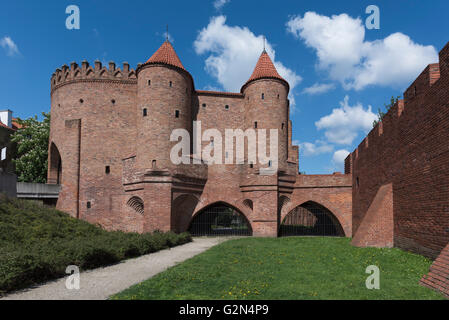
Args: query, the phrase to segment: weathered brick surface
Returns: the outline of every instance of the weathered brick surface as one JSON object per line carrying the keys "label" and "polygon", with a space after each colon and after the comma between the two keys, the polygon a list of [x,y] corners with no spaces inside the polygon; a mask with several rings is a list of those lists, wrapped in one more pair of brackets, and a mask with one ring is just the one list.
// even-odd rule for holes
{"label": "weathered brick surface", "polygon": [[[298,175],[298,147],[292,145],[292,127],[289,118],[288,84],[281,79],[271,78],[258,78],[246,83],[240,93],[215,92],[195,90],[193,79],[184,68],[156,61],[149,61],[133,71],[126,62],[121,70],[111,63],[107,69],[98,62],[92,67],[85,61],[80,67],[75,63],[56,70],[51,79],[51,126],[49,150],[49,183],[62,183],[62,190],[56,207],[75,216],[111,229],[141,232],[160,230],[187,231],[193,217],[209,206],[219,203],[225,203],[240,211],[249,220],[254,236],[277,236],[279,224],[288,212],[307,201],[314,201],[329,209],[335,215],[348,237],[351,233],[351,175],[334,175],[312,176]],[[208,129],[217,129],[224,138],[226,129],[252,129],[257,121],[257,129],[278,129],[279,170],[270,176],[259,175],[260,169],[267,166],[256,162],[251,169],[246,151],[244,156],[245,164],[221,164],[174,165],[170,160],[170,150],[177,142],[170,142],[170,135],[174,129],[185,129],[193,137],[193,121],[201,121],[202,133]],[[224,150],[222,156],[223,163],[228,159]],[[229,157],[236,158],[235,147]],[[203,148],[211,142],[203,141]]]}
{"label": "weathered brick surface", "polygon": [[430,268],[429,273],[422,278],[420,282],[421,285],[437,290],[441,292],[449,299],[449,243],[441,252]]}
{"label": "weathered brick surface", "polygon": [[[375,127],[358,147],[346,160],[346,173],[352,173],[353,181],[353,234],[359,238],[366,234],[366,219],[377,219],[389,221],[391,212],[376,203],[378,194],[382,186],[390,185],[393,211],[393,242],[394,246],[425,255],[435,259],[449,241],[449,67],[449,43],[440,52],[439,64],[430,64],[404,93],[404,99],[392,107],[380,124]],[[370,245],[381,245],[390,244],[391,232],[381,232]],[[376,227],[382,227],[381,222]]]}
{"label": "weathered brick surface", "polygon": [[352,232],[352,194],[351,175],[336,174],[332,175],[299,175],[296,180],[293,193],[288,196],[289,200],[284,206],[281,211],[281,222],[289,212],[298,206],[311,201],[319,204],[331,211],[342,227],[346,236],[351,238]]}
{"label": "weathered brick surface", "polygon": [[388,184],[380,187],[363,220],[353,237],[352,244],[356,246],[365,247],[393,247],[393,193],[392,184]]}

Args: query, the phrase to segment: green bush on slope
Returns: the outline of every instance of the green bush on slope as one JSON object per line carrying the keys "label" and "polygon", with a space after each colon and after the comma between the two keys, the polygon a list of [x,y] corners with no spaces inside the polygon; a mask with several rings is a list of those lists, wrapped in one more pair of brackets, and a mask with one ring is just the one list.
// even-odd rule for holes
{"label": "green bush on slope", "polygon": [[188,233],[180,234],[156,232],[147,234],[127,233],[119,231],[107,231],[81,220],[75,219],[64,213],[54,209],[43,206],[31,201],[12,199],[0,195],[0,294],[27,287],[66,275],[66,268],[70,265],[75,265],[84,270],[112,264],[122,260],[154,252],[163,249],[183,244],[191,241],[191,237]]}

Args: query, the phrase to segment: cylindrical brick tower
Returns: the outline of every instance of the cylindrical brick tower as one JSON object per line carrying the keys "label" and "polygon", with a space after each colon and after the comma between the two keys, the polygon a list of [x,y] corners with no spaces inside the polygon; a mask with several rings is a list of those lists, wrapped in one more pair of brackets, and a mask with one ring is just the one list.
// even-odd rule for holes
{"label": "cylindrical brick tower", "polygon": [[[246,129],[251,128],[256,129],[265,129],[267,138],[266,145],[267,155],[270,155],[270,129],[278,129],[278,167],[281,171],[285,170],[287,166],[288,150],[288,133],[289,103],[288,99],[289,85],[278,73],[267,52],[264,50],[259,59],[253,73],[250,78],[243,86],[241,90],[245,97],[245,123]],[[263,168],[268,166],[255,163],[253,168]],[[249,150],[254,150],[254,147],[249,146]],[[244,160],[248,161],[248,157]]]}
{"label": "cylindrical brick tower", "polygon": [[137,69],[138,84],[137,103],[137,149],[136,154],[137,166],[142,169],[169,170],[175,166],[170,159],[171,148],[178,142],[170,142],[170,135],[174,129],[185,129],[191,134],[191,97],[193,89],[193,80],[191,76],[185,69],[168,39],[153,55],[148,61]]}

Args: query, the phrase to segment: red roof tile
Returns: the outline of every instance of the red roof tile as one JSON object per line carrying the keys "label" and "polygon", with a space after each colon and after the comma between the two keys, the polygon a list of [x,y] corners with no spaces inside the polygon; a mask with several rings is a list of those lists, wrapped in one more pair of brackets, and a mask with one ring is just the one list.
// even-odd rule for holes
{"label": "red roof tile", "polygon": [[182,69],[185,70],[185,69],[180,60],[173,47],[169,41],[167,39],[162,45],[151,57],[147,62],[148,63],[161,63],[174,66]]}
{"label": "red roof tile", "polygon": [[0,121],[0,127],[2,127],[10,130],[15,131],[13,128],[8,126],[4,124]]}
{"label": "red roof tile", "polygon": [[276,69],[271,59],[265,50],[264,50],[261,55],[251,76],[244,86],[245,86],[250,82],[258,79],[269,78],[273,78],[281,80],[286,82],[279,74]]}
{"label": "red roof tile", "polygon": [[12,128],[16,130],[22,128],[23,126],[17,122],[17,118],[12,118]]}

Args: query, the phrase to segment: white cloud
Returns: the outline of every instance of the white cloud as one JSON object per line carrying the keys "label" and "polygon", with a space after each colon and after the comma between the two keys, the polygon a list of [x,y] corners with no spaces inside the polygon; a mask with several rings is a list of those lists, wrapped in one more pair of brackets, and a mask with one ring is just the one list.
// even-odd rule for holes
{"label": "white cloud", "polygon": [[307,46],[315,49],[318,59],[318,68],[328,72],[330,79],[338,81],[347,89],[353,89],[360,90],[370,85],[393,86],[398,87],[409,84],[424,69],[427,64],[438,61],[438,54],[433,46],[425,46],[415,43],[406,35],[398,32],[390,35],[384,39],[373,41],[365,41],[365,29],[361,18],[352,18],[346,14],[334,15],[330,17],[311,12],[307,12],[303,17],[297,16],[290,19],[287,23],[287,30],[304,41]]}
{"label": "white cloud", "polygon": [[230,0],[215,0],[213,4],[216,10],[220,10],[224,7],[223,6],[230,2]]}
{"label": "white cloud", "polygon": [[344,170],[344,162],[346,158],[350,153],[350,152],[344,149],[343,149],[335,151],[335,152],[332,159],[333,162],[337,168],[338,171],[339,169],[342,173]]}
{"label": "white cloud", "polygon": [[[230,26],[226,25],[226,16],[218,16],[212,18],[207,26],[200,31],[194,43],[194,47],[197,54],[209,54],[205,62],[205,68],[207,72],[217,79],[218,83],[226,90],[236,92],[240,91],[241,86],[249,79],[260,55],[263,48],[263,35],[257,36],[246,27],[234,26]],[[275,52],[269,42],[266,42],[266,50],[272,59],[275,66],[281,76],[289,82],[291,93],[298,84],[303,79],[292,70],[286,67],[280,62],[275,60]],[[294,98],[292,92],[289,96],[292,108],[294,107]]]}
{"label": "white cloud", "polygon": [[220,91],[220,88],[210,85],[206,85],[203,89],[203,90],[208,91],[216,91],[216,92]]}
{"label": "white cloud", "polygon": [[17,46],[14,42],[9,36],[4,36],[0,41],[0,46],[4,48],[6,50],[6,54],[9,56],[14,56],[19,54],[19,51]]}
{"label": "white cloud", "polygon": [[330,145],[325,142],[317,140],[315,143],[306,142],[302,143],[299,144],[300,148],[301,154],[305,156],[314,156],[326,153],[330,153],[334,150],[333,146]]}
{"label": "white cloud", "polygon": [[304,93],[308,94],[313,95],[321,94],[331,90],[335,88],[335,85],[331,83],[327,84],[323,83],[324,84],[318,83],[316,83],[310,87],[304,89],[303,92]]}
{"label": "white cloud", "polygon": [[353,106],[349,106],[349,97],[345,96],[344,100],[340,102],[340,108],[333,109],[331,114],[321,118],[320,120],[315,123],[318,130],[324,129],[326,138],[330,142],[339,144],[350,145],[360,132],[366,133],[370,131],[372,128],[373,121],[377,119],[377,116],[371,110],[371,105],[366,110],[360,102]]}

